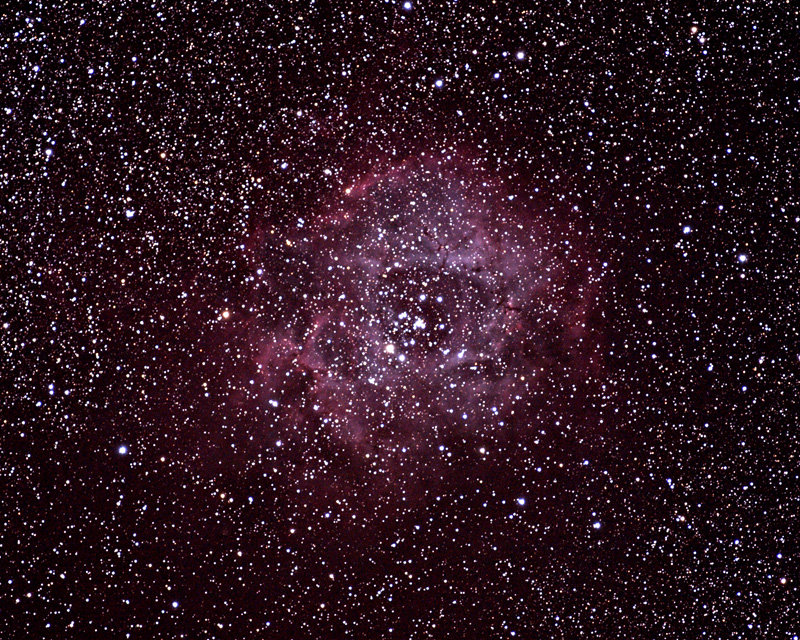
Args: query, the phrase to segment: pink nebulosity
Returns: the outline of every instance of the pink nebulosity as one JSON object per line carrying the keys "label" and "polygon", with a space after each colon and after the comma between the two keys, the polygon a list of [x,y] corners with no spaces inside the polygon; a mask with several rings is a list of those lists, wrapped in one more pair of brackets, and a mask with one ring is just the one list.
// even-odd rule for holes
{"label": "pink nebulosity", "polygon": [[[259,364],[266,397],[278,397],[285,410],[276,420],[292,427],[281,430],[287,440],[312,431],[323,436],[331,447],[357,456],[370,452],[382,460],[388,476],[401,473],[396,462],[426,456],[446,442],[526,439],[543,421],[567,414],[572,421],[586,420],[603,371],[599,357],[602,269],[568,221],[537,209],[535,200],[507,193],[500,180],[469,154],[445,160],[419,157],[377,169],[299,222],[293,229],[275,234],[260,246],[267,296],[276,313],[261,329]],[[300,384],[287,383],[295,374],[303,378]]]}

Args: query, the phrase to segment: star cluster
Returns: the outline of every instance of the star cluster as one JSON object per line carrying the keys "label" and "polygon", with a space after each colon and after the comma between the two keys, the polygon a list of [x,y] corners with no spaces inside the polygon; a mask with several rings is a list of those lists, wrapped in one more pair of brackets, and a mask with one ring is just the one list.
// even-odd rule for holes
{"label": "star cluster", "polygon": [[563,2],[522,5],[414,2],[233,2],[99,3],[58,7],[35,2],[5,11],[0,32],[0,267],[0,384],[1,637],[261,638],[795,638],[800,635],[797,580],[799,322],[796,11],[784,2],[714,4]]}

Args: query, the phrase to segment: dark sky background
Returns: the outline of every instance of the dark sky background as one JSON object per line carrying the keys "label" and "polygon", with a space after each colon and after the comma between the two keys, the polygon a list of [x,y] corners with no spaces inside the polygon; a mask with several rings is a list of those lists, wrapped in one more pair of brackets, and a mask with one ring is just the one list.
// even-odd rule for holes
{"label": "dark sky background", "polygon": [[800,631],[797,540],[800,530],[800,401],[797,9],[789,2],[663,2],[420,3],[401,3],[93,3],[5,8],[0,19],[0,510],[0,636],[7,638],[796,638]]}

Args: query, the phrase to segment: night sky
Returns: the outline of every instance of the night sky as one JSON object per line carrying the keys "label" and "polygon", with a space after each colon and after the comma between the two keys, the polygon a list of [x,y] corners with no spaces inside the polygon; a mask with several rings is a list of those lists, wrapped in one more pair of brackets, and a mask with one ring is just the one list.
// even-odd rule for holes
{"label": "night sky", "polygon": [[230,2],[31,4],[0,15],[0,540],[0,638],[565,638],[797,638],[800,633],[800,248],[798,10],[791,2],[527,2],[242,3]]}

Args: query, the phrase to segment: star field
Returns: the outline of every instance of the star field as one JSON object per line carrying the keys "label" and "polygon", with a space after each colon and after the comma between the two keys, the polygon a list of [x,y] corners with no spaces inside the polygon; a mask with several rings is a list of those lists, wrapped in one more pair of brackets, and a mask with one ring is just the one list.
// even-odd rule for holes
{"label": "star field", "polygon": [[56,7],[36,2],[5,11],[0,30],[0,358],[0,506],[6,517],[0,538],[0,636],[12,638],[797,638],[800,634],[797,551],[800,460],[797,133],[797,10],[789,3],[610,3],[565,1],[545,4],[374,3],[101,3]]}

